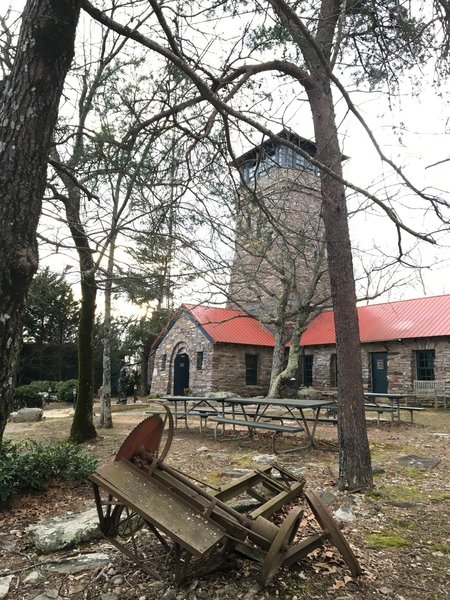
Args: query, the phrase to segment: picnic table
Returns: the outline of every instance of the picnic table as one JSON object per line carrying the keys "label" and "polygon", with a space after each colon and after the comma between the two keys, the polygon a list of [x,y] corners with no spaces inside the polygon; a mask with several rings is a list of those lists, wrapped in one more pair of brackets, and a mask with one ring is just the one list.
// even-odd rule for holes
{"label": "picnic table", "polygon": [[[334,405],[333,401],[325,400],[266,398],[262,399],[248,398],[228,398],[222,402],[222,415],[211,416],[208,420],[216,423],[215,435],[218,440],[224,434],[226,425],[231,425],[233,432],[237,432],[235,427],[240,426],[248,428],[248,434],[250,438],[254,430],[267,430],[273,432],[273,444],[277,433],[305,433],[307,437],[307,445],[302,448],[313,446],[316,428],[319,421],[321,409]],[[225,411],[225,403],[231,407],[231,416],[227,415]],[[312,417],[306,416],[305,411],[312,411]],[[291,425],[286,425],[284,421],[289,421]],[[222,434],[218,434],[221,427]],[[275,407],[276,411],[270,411]]]}
{"label": "picnic table", "polygon": [[[178,420],[183,419],[186,427],[188,427],[188,418],[196,416],[200,418],[200,427],[202,431],[208,417],[218,414],[220,405],[216,404],[226,400],[225,396],[221,397],[209,396],[192,396],[164,395],[161,399],[173,406],[172,412],[174,419],[175,430],[178,426]],[[181,404],[181,410],[178,409]]]}
{"label": "picnic table", "polygon": [[[391,413],[391,422],[400,422],[400,417],[401,411],[407,411],[410,415],[410,422],[413,423],[413,416],[414,412],[424,410],[423,408],[400,405],[400,401],[407,398],[407,394],[391,393],[365,392],[364,397],[366,401],[365,406],[365,411],[373,411],[377,413],[377,422],[380,423],[380,414],[384,412]],[[388,402],[385,404],[377,402],[377,399]]]}

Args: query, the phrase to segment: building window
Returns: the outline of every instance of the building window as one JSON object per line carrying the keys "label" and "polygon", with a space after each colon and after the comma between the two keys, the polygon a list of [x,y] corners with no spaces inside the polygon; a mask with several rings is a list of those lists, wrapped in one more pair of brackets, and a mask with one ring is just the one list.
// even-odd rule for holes
{"label": "building window", "polygon": [[434,380],[435,378],[434,366],[435,358],[435,349],[431,350],[422,350],[416,351],[416,376],[417,380]]}
{"label": "building window", "polygon": [[258,355],[254,354],[245,354],[246,378],[246,385],[258,385]]}
{"label": "building window", "polygon": [[196,366],[197,370],[202,370],[203,368],[203,360],[204,356],[203,351],[198,351],[196,357]]}
{"label": "building window", "polygon": [[309,387],[313,385],[313,355],[305,355],[304,358],[304,386]]}
{"label": "building window", "polygon": [[167,358],[167,354],[163,354],[161,358],[161,371],[165,371],[166,369]]}
{"label": "building window", "polygon": [[337,365],[337,355],[334,353],[330,355],[330,387],[337,387],[338,376]]}

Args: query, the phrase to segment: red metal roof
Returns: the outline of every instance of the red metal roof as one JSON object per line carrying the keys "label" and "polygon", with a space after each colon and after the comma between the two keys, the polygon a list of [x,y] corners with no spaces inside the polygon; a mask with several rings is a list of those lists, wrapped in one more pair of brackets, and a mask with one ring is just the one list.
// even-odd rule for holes
{"label": "red metal roof", "polygon": [[219,343],[229,343],[264,346],[274,347],[274,339],[269,330],[256,319],[252,317],[240,310],[199,305],[183,304],[181,308],[185,310],[201,327],[214,342]]}
{"label": "red metal roof", "polygon": [[[358,314],[361,342],[367,342],[384,341],[396,339],[450,336],[450,295],[440,296],[401,301],[358,307]],[[301,339],[301,345],[306,346],[336,343],[333,311],[329,310],[322,313],[311,322]]]}

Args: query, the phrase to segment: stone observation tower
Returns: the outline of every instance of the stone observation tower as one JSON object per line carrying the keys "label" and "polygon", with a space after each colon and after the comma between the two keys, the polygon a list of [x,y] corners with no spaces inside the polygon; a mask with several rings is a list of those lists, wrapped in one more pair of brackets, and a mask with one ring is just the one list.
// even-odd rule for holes
{"label": "stone observation tower", "polygon": [[[298,152],[282,143],[275,143],[269,139],[237,158],[242,184],[236,202],[236,229],[235,250],[229,289],[229,306],[241,308],[268,324],[272,323],[284,299],[289,322],[289,309],[294,312],[298,303],[315,304],[327,301],[330,296],[321,212],[320,183],[318,169]],[[278,135],[313,157],[317,154],[315,144],[284,128]]]}

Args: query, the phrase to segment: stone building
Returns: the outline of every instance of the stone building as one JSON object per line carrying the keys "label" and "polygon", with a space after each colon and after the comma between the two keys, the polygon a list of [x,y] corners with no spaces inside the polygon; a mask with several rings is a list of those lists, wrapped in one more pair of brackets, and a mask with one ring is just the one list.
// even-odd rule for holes
{"label": "stone building", "polygon": [[[242,185],[235,200],[236,220],[235,254],[230,280],[228,309],[216,309],[209,307],[182,307],[152,349],[152,393],[181,393],[188,388],[199,394],[225,389],[245,396],[266,394],[268,390],[275,336],[282,356],[285,344],[290,338],[291,326],[301,306],[320,305],[330,299],[322,221],[320,217],[321,203],[318,169],[307,159],[316,155],[316,145],[288,130],[283,130],[277,135],[294,147],[267,140],[237,159]],[[217,333],[218,323],[224,323],[219,336],[208,338],[210,328],[214,326]],[[233,338],[228,338],[228,328],[238,324]],[[226,310],[234,311],[232,320],[224,316]],[[264,344],[259,340],[263,334]]]}
{"label": "stone building", "polygon": [[228,391],[246,397],[265,394],[268,388],[274,340],[271,333],[254,318],[239,310],[184,304],[176,313],[153,346],[154,355],[151,393],[162,394],[184,395],[188,389],[193,391],[195,395],[203,395],[216,391]]}
{"label": "stone building", "polygon": [[[437,380],[450,383],[450,295],[439,296],[358,307],[364,384],[366,390],[376,392],[406,393],[413,390],[415,380]],[[336,388],[338,374],[336,370],[336,343],[333,311],[327,309],[311,322],[301,339],[301,346],[305,362],[308,366],[308,379],[307,384],[319,388]]]}
{"label": "stone building", "polygon": [[[254,318],[239,310],[214,307],[183,305],[154,345],[155,355],[152,388],[153,393],[183,393],[186,387],[201,395],[216,391],[229,391],[245,397],[265,394],[268,388],[274,339],[270,331]],[[439,296],[358,307],[364,386],[367,391],[399,393],[412,392],[414,380],[439,380],[450,384],[450,295]],[[310,323],[301,340],[301,367],[298,379],[301,385],[321,389],[335,389],[337,384],[335,333],[333,311],[325,310]]]}
{"label": "stone building", "polygon": [[277,136],[294,144],[299,151],[268,139],[237,159],[242,183],[236,202],[236,227],[235,250],[229,289],[229,306],[238,307],[256,316],[264,323],[269,325],[277,319],[282,303],[286,303],[287,321],[294,319],[299,302],[319,304],[329,300],[330,296],[326,259],[323,225],[320,215],[321,209],[320,183],[318,170],[301,152],[312,157],[317,153],[315,144],[288,130],[282,130]]}
{"label": "stone building", "polygon": [[[316,151],[314,143],[284,129],[278,136],[296,145],[300,152],[268,140],[238,158],[243,189],[236,200],[237,213],[235,255],[231,276],[229,308],[183,305],[154,344],[152,355],[152,393],[182,395],[188,388],[200,395],[218,391],[227,391],[244,396],[265,395],[268,390],[274,347],[284,349],[284,342],[280,345],[275,317],[284,299],[288,323],[295,311],[296,299],[301,298],[308,304],[319,306],[329,299],[329,281],[327,276],[320,208],[319,182],[316,169],[299,150],[313,157]],[[366,390],[377,392],[411,392],[415,380],[433,380],[450,381],[450,295],[359,307],[358,311],[362,349],[363,376]],[[336,359],[334,319],[332,310],[323,310],[308,326],[301,339],[301,356],[296,385],[326,389],[336,388],[338,375]],[[308,283],[318,274],[318,285],[312,288]]]}

